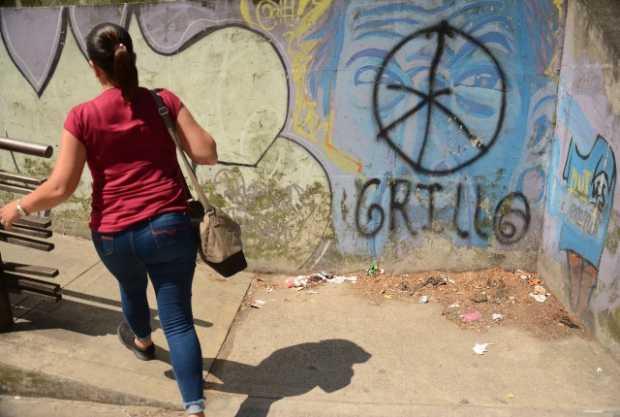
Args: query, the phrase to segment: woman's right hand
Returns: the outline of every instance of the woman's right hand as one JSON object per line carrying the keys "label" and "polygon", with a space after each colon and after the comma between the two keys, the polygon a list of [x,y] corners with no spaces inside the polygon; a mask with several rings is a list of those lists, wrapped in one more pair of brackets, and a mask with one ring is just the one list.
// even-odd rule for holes
{"label": "woman's right hand", "polygon": [[6,230],[10,230],[14,221],[18,220],[21,217],[17,209],[17,205],[19,202],[19,200],[15,200],[6,204],[6,205],[0,208],[0,223]]}

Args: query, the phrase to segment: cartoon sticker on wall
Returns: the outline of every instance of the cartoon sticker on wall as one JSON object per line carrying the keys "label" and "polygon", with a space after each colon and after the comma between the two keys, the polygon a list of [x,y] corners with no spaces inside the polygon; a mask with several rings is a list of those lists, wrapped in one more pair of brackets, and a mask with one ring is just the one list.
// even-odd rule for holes
{"label": "cartoon sticker on wall", "polygon": [[569,296],[572,309],[582,318],[587,321],[592,321],[592,314],[588,308],[592,295],[597,283],[598,270],[608,231],[608,227],[613,206],[613,200],[616,183],[616,164],[614,152],[605,138],[598,135],[588,153],[582,153],[574,139],[571,140],[563,172],[564,197],[560,207],[563,214],[563,222],[560,235],[560,250],[566,251],[569,271]]}

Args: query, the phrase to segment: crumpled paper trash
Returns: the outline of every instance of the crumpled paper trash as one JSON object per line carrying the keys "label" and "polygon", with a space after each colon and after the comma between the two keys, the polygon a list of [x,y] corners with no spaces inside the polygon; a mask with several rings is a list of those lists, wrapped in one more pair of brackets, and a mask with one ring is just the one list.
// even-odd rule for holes
{"label": "crumpled paper trash", "polygon": [[476,343],[473,348],[474,353],[481,355],[482,355],[489,351],[488,350],[489,343]]}

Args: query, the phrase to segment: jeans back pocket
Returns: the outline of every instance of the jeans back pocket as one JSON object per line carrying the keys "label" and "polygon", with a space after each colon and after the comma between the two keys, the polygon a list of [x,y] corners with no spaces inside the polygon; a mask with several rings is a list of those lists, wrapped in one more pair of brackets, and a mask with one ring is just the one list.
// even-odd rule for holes
{"label": "jeans back pocket", "polygon": [[114,253],[114,235],[109,235],[103,234],[96,232],[92,232],[92,239],[96,250],[100,257],[109,256]]}
{"label": "jeans back pocket", "polygon": [[159,216],[151,221],[150,225],[152,237],[156,245],[159,249],[186,244],[193,239],[193,226],[188,215],[184,213],[168,213]]}

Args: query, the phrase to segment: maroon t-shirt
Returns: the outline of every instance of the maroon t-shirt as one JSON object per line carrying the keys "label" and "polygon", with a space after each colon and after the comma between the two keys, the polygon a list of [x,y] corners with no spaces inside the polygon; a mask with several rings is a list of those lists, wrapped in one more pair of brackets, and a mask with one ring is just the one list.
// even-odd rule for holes
{"label": "maroon t-shirt", "polygon": [[[92,230],[107,233],[122,231],[131,225],[161,213],[186,210],[187,206],[182,177],[176,158],[175,144],[170,137],[158,112],[155,102],[148,89],[139,88],[132,102],[125,102],[119,88],[111,88],[101,93],[98,97],[74,107],[69,113],[64,125],[86,148],[87,162],[93,179],[92,188],[92,208],[90,226]],[[159,92],[170,113],[174,121],[183,105],[178,97],[166,89]]]}

